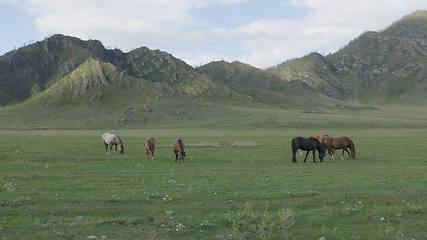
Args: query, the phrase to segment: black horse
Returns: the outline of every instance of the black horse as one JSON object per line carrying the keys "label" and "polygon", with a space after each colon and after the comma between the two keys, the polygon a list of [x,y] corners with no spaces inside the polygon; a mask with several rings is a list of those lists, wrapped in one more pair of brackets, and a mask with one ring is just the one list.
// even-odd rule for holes
{"label": "black horse", "polygon": [[292,139],[291,146],[293,156],[292,158],[292,162],[297,163],[296,154],[299,148],[300,149],[304,151],[307,151],[306,155],[304,159],[304,162],[306,162],[307,157],[310,151],[313,151],[313,162],[316,162],[315,157],[315,151],[317,150],[319,153],[320,162],[323,162],[326,150],[325,146],[317,139],[313,137],[307,138],[300,137],[296,137]]}

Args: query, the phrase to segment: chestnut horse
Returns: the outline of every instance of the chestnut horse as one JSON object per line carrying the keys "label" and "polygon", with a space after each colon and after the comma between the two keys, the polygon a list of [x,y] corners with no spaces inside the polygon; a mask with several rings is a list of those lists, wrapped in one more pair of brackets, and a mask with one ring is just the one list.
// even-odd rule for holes
{"label": "chestnut horse", "polygon": [[[324,141],[325,138],[330,136],[328,135],[316,135],[311,137],[318,139],[322,144],[325,144]],[[334,160],[335,149],[331,149],[333,150],[328,150],[328,154],[332,157],[332,160]]]}
{"label": "chestnut horse", "polygon": [[105,148],[106,153],[108,149],[109,144],[110,146],[110,153],[114,144],[115,145],[115,149],[116,151],[118,146],[119,147],[119,151],[122,155],[124,152],[124,148],[123,143],[119,136],[115,134],[105,133],[102,136],[102,138],[104,142]]}
{"label": "chestnut horse", "polygon": [[172,145],[174,153],[175,153],[176,157],[175,161],[178,162],[178,160],[182,162],[186,162],[185,157],[186,155],[184,151],[184,143],[182,139],[181,138],[177,138],[173,143]]}
{"label": "chestnut horse", "polygon": [[323,139],[327,137],[329,137],[329,135],[325,135],[319,136],[321,135],[316,135],[311,137],[318,139],[323,145]]}
{"label": "chestnut horse", "polygon": [[313,151],[313,162],[316,162],[315,157],[315,151],[317,150],[319,153],[319,158],[321,162],[323,162],[325,154],[325,146],[317,139],[313,137],[308,138],[296,137],[292,139],[291,146],[293,156],[292,157],[292,162],[297,163],[296,154],[299,148],[300,149],[306,151],[307,151],[306,155],[304,159],[304,162],[306,162],[307,157],[310,151]]}
{"label": "chestnut horse", "polygon": [[149,137],[147,138],[146,138],[144,146],[145,150],[145,152],[147,159],[150,157],[152,158],[150,159],[154,159],[154,154],[156,141],[153,137]]}
{"label": "chestnut horse", "polygon": [[342,149],[341,158],[342,160],[343,158],[344,152],[347,152],[348,156],[352,159],[356,159],[356,152],[354,144],[352,140],[347,137],[341,137],[335,138],[328,136],[324,136],[322,140],[322,142],[326,147],[330,156],[334,159],[333,155],[337,149]]}

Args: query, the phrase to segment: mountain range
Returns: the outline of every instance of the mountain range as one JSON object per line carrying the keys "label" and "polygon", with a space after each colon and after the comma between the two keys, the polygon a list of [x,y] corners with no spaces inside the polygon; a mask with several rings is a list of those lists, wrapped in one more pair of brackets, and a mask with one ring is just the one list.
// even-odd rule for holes
{"label": "mountain range", "polygon": [[356,99],[362,102],[369,103],[384,104],[384,103],[425,105],[427,101],[427,72],[425,68],[427,61],[427,11],[417,11],[403,18],[381,32],[365,32],[335,53],[325,56],[315,53],[310,54],[302,58],[280,64],[267,70],[285,80],[294,80],[298,79],[307,83],[313,89],[317,89],[323,94],[340,99]]}
{"label": "mountain range", "polygon": [[59,126],[79,126],[90,121],[107,125],[114,123],[138,125],[148,121],[169,122],[184,115],[188,118],[220,118],[224,116],[246,114],[238,109],[244,108],[271,109],[296,109],[300,111],[319,112],[337,109],[364,109],[367,105],[402,104],[423,106],[427,104],[427,71],[424,67],[427,63],[427,11],[417,11],[405,17],[380,32],[365,32],[335,53],[326,56],[316,53],[282,63],[267,69],[260,69],[237,61],[229,63],[224,61],[214,62],[195,68],[168,53],[143,47],[125,53],[118,49],[107,49],[97,40],[84,41],[78,38],[57,34],[36,43],[14,50],[0,57],[0,110],[1,122],[12,121],[16,124],[31,125],[35,123],[54,123]]}

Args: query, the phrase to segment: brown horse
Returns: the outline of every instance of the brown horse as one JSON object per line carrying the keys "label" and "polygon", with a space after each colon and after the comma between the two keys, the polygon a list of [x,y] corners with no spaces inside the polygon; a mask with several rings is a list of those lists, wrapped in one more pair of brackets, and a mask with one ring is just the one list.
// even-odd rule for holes
{"label": "brown horse", "polygon": [[343,155],[346,151],[348,155],[351,159],[356,159],[356,153],[354,144],[352,140],[351,140],[347,137],[342,137],[334,138],[329,136],[325,136],[322,140],[322,142],[326,147],[330,155],[334,160],[334,155],[333,155],[337,149],[341,149],[343,150],[341,154],[341,159],[343,159]]}
{"label": "brown horse", "polygon": [[178,162],[178,160],[182,162],[186,162],[185,157],[186,155],[184,151],[184,143],[182,139],[181,138],[177,138],[173,143],[172,145],[174,153],[175,153],[176,157],[175,161]]}
{"label": "brown horse", "polygon": [[[329,135],[315,135],[311,137],[318,139],[324,146],[325,144],[324,139],[327,137],[329,137]],[[332,158],[334,161],[334,155],[336,150],[334,149],[328,150],[327,148],[328,152],[328,153]]]}
{"label": "brown horse", "polygon": [[154,159],[154,154],[156,141],[153,137],[149,137],[147,138],[146,138],[144,146],[145,150],[145,152],[147,159],[150,157],[152,158],[150,159]]}
{"label": "brown horse", "polygon": [[319,136],[321,135],[316,135],[311,137],[318,139],[323,145],[323,139],[327,137],[329,137],[329,135],[325,135]]}

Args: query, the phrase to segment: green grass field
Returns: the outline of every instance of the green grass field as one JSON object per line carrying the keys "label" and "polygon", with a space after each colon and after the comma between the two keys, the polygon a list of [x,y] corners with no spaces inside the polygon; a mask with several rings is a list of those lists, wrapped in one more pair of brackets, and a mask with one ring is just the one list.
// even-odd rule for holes
{"label": "green grass field", "polygon": [[[0,239],[85,239],[95,236],[99,239],[317,239],[324,237],[328,239],[427,239],[427,160],[426,155],[427,129],[364,129],[340,130],[283,128],[279,129],[182,129],[109,130],[120,135],[125,143],[125,154],[105,153],[100,136],[104,131],[88,130],[0,130]],[[358,160],[327,160],[323,163],[302,162],[303,156],[298,154],[299,164],[291,164],[290,139],[296,136],[309,136],[314,134],[347,135],[355,141]],[[185,140],[188,164],[177,164],[170,146],[173,139],[179,136]],[[143,139],[149,135],[157,138],[156,160],[146,160],[143,151]]]}

